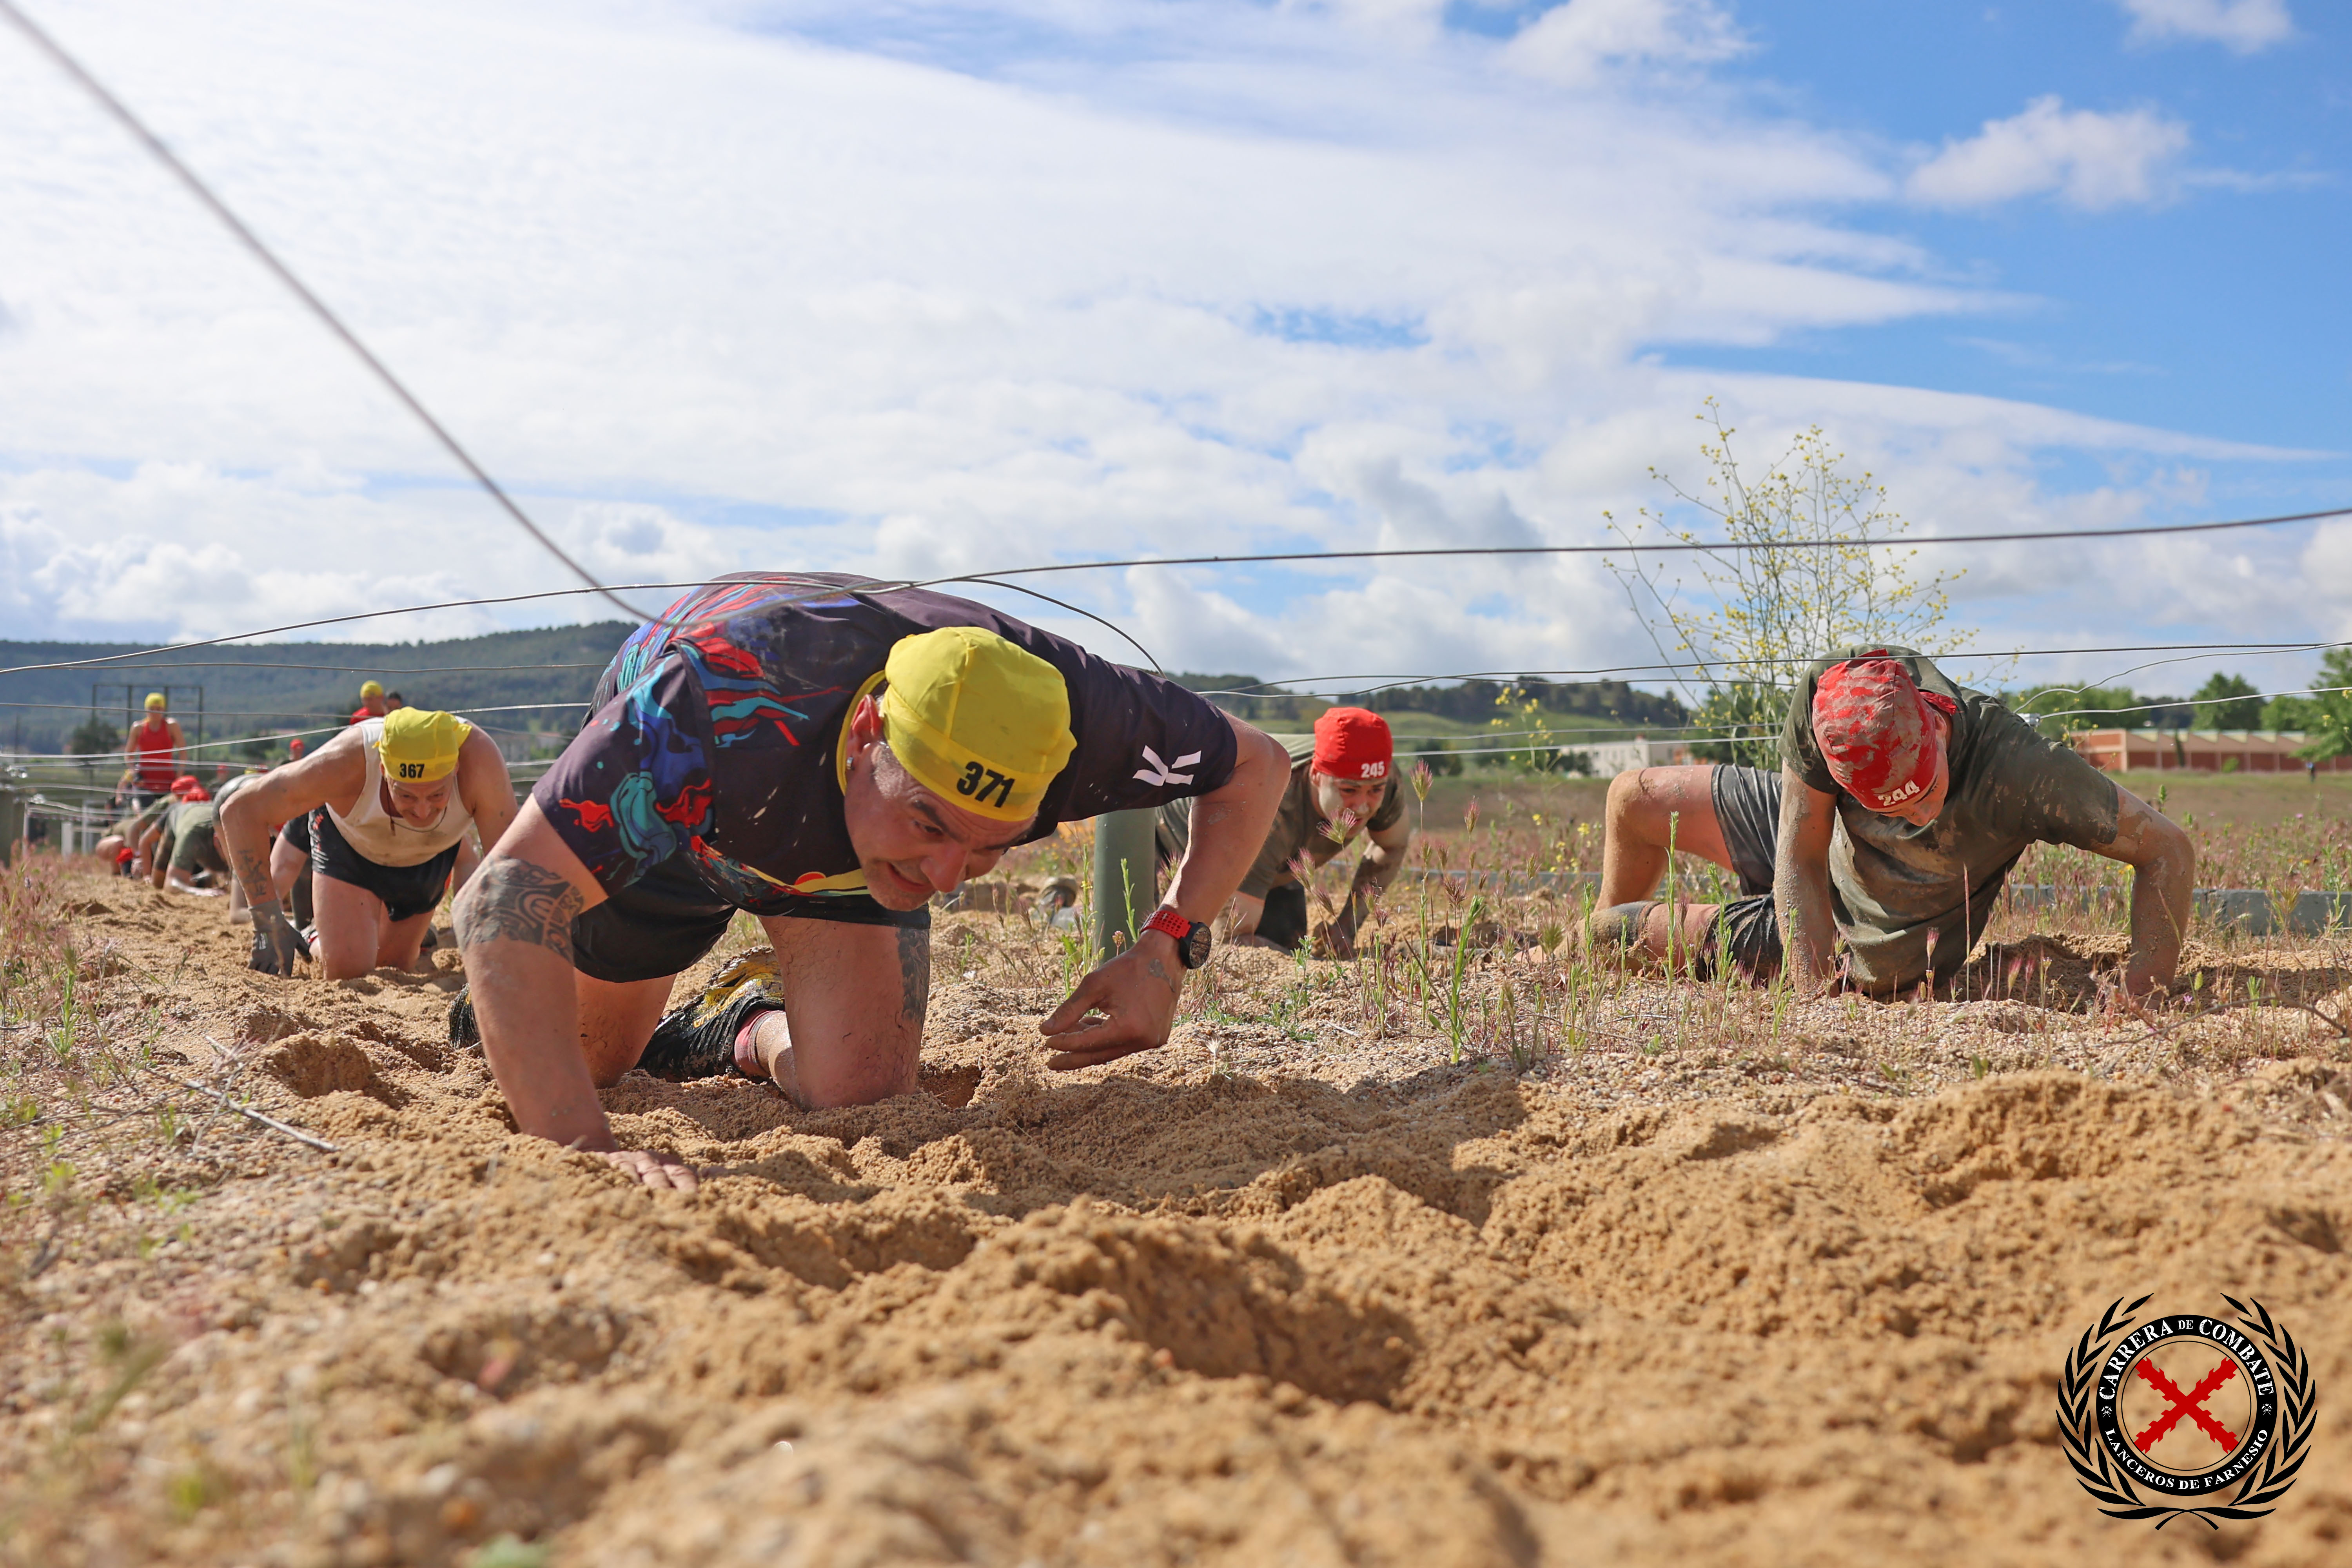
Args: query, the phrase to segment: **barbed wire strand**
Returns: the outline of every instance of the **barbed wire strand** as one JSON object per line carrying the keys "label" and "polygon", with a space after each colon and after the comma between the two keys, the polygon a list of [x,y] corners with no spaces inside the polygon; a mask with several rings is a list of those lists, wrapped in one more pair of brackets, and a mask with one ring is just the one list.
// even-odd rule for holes
{"label": "barbed wire strand", "polygon": [[[1886,540],[1793,541],[1520,546],[1461,546],[1147,558],[1046,563],[912,580],[882,580],[813,586],[812,598],[835,592],[880,595],[968,584],[1030,591],[999,579],[1082,571],[1381,559],[1766,551],[1888,544],[1962,543],[2147,537],[2278,526],[2352,515],[2352,507],[2258,518],[2122,528],[1892,537]],[[790,580],[799,574],[743,573],[690,581],[624,584],[455,600],[329,616],[88,659],[34,663],[0,668],[0,675],[120,663],[152,654],[180,652],[368,619],[442,610],[508,605],[594,593],[698,589],[729,581]],[[660,619],[630,610],[640,621]],[[0,9],[13,9],[13,0],[0,0]],[[2007,651],[1972,657],[2011,657]]]}
{"label": "barbed wire strand", "polygon": [[[348,712],[333,710],[206,709],[203,717],[207,721],[236,718],[274,720],[332,719],[351,721]],[[467,713],[509,712],[583,706],[586,699],[550,699],[541,701],[489,707],[466,707]],[[74,701],[0,700],[0,710],[31,710],[86,711],[91,707],[87,702]],[[415,708],[423,704],[409,703]]]}
{"label": "barbed wire strand", "polygon": [[[453,673],[518,673],[553,669],[604,669],[610,661],[532,663],[489,666],[405,667],[388,668],[373,665],[328,665],[256,658],[241,660],[191,660],[114,665],[114,668],[134,670],[192,668],[224,668],[258,671],[289,670],[361,674],[378,677]],[[265,652],[275,647],[331,647],[335,644],[252,645],[256,652]],[[137,655],[101,655],[92,658],[118,659]],[[79,668],[70,661],[58,668]]]}
{"label": "barbed wire strand", "polygon": [[[2315,688],[2204,699],[2188,699],[2124,707],[2059,710],[2047,712],[2017,712],[2015,716],[2029,722],[2079,717],[2105,716],[2245,701],[2267,701],[2282,698],[2331,695],[2341,689]],[[1594,746],[1646,739],[1652,731],[1678,741],[1699,743],[1767,738],[1780,733],[1779,726],[1665,726],[1624,725],[1612,727],[1638,732],[1577,743]],[[350,727],[348,721],[341,725],[189,744],[177,749],[182,752],[241,747],[320,734],[333,734]],[[119,750],[89,753],[0,753],[0,762],[16,765],[80,762],[125,761],[126,753]],[[1468,731],[1460,740],[1496,740],[1512,736],[1561,738],[1570,732],[1548,729],[1513,731]],[[1488,754],[1473,749],[1448,747],[1445,751],[1414,754],[1443,755]],[[1496,748],[1496,752],[1522,752],[1542,750],[1540,744]],[[1451,741],[1454,737],[1407,735],[1402,739]],[[584,703],[520,705],[528,708],[588,706]],[[509,707],[469,710],[468,713],[519,710]],[[538,758],[509,762],[509,768],[532,764]]]}
{"label": "barbed wire strand", "polygon": [[[1633,674],[1719,668],[1735,661],[1698,660],[1672,665],[1652,664],[1572,669],[1500,669],[1401,676],[1391,673],[1273,678],[1251,687],[1194,689],[1203,695],[1246,696],[1315,695],[1284,689],[1310,685],[1370,680],[1384,682],[1381,689],[1460,680]],[[2106,647],[1957,650],[1932,655],[1941,659],[2013,658],[2147,652],[2184,653],[2182,659],[2160,659],[2118,671],[2113,679],[2167,663],[2182,662],[2206,653],[2236,653],[2245,657],[2284,657],[2297,652],[2326,650],[2352,644],[2326,642],[2201,642]],[[369,665],[329,665],[258,659],[241,660],[182,660],[112,665],[120,669],[224,668],[252,671],[299,670],[369,675],[380,678],[446,673],[517,674],[564,669],[604,669],[611,661],[389,668]],[[94,667],[93,661],[137,658],[137,653],[93,656],[90,660],[0,668],[0,675]],[[1741,662],[1791,665],[1811,662],[1798,656],[1770,657]],[[272,646],[315,647],[331,644],[254,645],[258,653]],[[87,702],[47,704],[47,706],[90,707]],[[1116,625],[1079,610],[1117,632]],[[1129,641],[1150,658],[1149,650]]]}

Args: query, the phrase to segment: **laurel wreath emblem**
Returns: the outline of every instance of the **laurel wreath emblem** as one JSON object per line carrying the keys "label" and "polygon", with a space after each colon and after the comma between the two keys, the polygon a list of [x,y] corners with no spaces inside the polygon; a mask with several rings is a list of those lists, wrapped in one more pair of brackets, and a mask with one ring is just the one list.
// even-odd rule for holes
{"label": "laurel wreath emblem", "polygon": [[2065,1363],[2057,1414],[2062,1442],[2081,1485],[2107,1517],[2122,1520],[2157,1520],[2158,1530],[2180,1517],[2195,1517],[2217,1531],[2221,1521],[2244,1521],[2266,1516],[2292,1487],[2306,1458],[2317,1404],[2308,1361],[2285,1329],[2256,1300],[2241,1301],[2225,1294],[2222,1298],[2238,1316],[2240,1331],[2268,1352],[2279,1393],[2276,1436],[2260,1460],[2237,1485],[2237,1494],[2228,1505],[2185,1508],[2144,1498],[2130,1474],[2113,1462],[2095,1430],[2098,1374],[2115,1342],[2132,1331],[2136,1315],[2152,1297],[2112,1303],[2094,1329],[2086,1330]]}

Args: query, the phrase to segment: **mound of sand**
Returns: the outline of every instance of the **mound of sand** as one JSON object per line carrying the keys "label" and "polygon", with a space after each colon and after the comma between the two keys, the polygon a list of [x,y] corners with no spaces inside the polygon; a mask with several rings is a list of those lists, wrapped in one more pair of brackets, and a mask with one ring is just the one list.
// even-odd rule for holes
{"label": "mound of sand", "polygon": [[[1853,1063],[1821,1047],[1786,1071],[1634,1088],[1661,1060],[1632,1050],[1546,1077],[1404,1045],[1348,1053],[1305,1031],[1196,1022],[1165,1053],[1067,1078],[1040,1073],[1032,1031],[1050,991],[941,974],[925,1092],[869,1109],[803,1114],[741,1079],[676,1084],[634,1076],[606,1096],[621,1136],[713,1169],[696,1195],[647,1193],[593,1160],[517,1136],[481,1060],[447,1050],[442,1018],[455,968],[336,984],[251,976],[215,910],[99,887],[76,920],[157,1009],[190,1074],[236,1063],[264,1105],[338,1144],[327,1157],[264,1133],[208,1130],[221,1161],[177,1238],[142,1258],[91,1231],[11,1298],[0,1463],[17,1477],[4,1551],[19,1563],[453,1563],[500,1534],[546,1542],[556,1563],[642,1565],[983,1563],[1255,1564],[2317,1563],[2352,1524],[2344,1443],[2352,1395],[2352,1163],[2336,1137],[2350,1084],[2325,1060],[2267,1064],[2202,1092],[2053,1070],[2002,1073],[1930,1095],[1851,1092]],[[2186,1309],[2251,1292],[2282,1316],[2312,1355],[2324,1405],[2315,1462],[2279,1513],[2221,1531],[2106,1521],[2077,1488],[2055,1443],[2055,1382],[2066,1348],[2110,1300],[2147,1292]],[[1977,1046],[2094,1025],[2012,998],[1905,1010]],[[162,1359],[97,1421],[88,1414],[142,1345]]]}

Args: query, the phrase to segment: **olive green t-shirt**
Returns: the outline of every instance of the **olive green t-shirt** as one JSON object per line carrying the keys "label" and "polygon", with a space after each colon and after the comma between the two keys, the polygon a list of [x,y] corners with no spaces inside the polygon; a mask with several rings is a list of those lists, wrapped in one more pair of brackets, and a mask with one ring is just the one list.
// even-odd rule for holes
{"label": "olive green t-shirt", "polygon": [[217,807],[213,802],[183,802],[165,812],[156,858],[189,877],[202,869],[224,876],[229,868],[217,841]]}
{"label": "olive green t-shirt", "polygon": [[[1292,864],[1303,856],[1314,867],[1328,863],[1343,847],[1318,809],[1310,775],[1315,741],[1309,736],[1281,737],[1292,763],[1291,778],[1265,842],[1238,888],[1239,893],[1262,900],[1273,889],[1297,880]],[[1159,847],[1163,859],[1179,859],[1188,843],[1192,799],[1171,801],[1160,808]],[[1363,826],[1370,832],[1385,832],[1403,816],[1399,783],[1393,767],[1376,808]]]}
{"label": "olive green t-shirt", "polygon": [[179,803],[175,797],[167,794],[158,795],[121,825],[118,830],[134,837],[143,834],[148,827],[157,825],[160,818],[173,805]]}
{"label": "olive green t-shirt", "polygon": [[[2067,746],[2046,739],[1990,696],[1955,685],[1924,656],[1901,647],[1877,644],[1842,650],[1811,665],[1791,700],[1780,749],[1783,764],[1814,789],[1836,795],[1838,817],[1830,850],[1829,871],[1833,914],[1849,952],[1853,980],[1874,992],[1906,988],[1927,973],[1927,936],[1936,933],[1935,974],[1939,980],[1958,971],[1981,933],[2007,874],[2029,844],[2053,841],[2095,850],[2112,844],[2117,829],[2118,795],[2115,783]],[[1949,698],[1957,706],[1949,748],[1950,782],[1945,804],[1935,820],[1923,826],[1870,811],[1836,784],[1812,733],[1811,705],[1819,678],[1837,662],[1874,654],[1895,658],[1922,690]]]}

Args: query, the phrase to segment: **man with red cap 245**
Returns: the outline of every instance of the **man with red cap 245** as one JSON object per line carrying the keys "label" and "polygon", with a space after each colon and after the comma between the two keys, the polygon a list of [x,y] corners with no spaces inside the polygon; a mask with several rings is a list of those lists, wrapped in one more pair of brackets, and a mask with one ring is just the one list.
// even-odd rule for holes
{"label": "man with red cap 245", "polygon": [[[2172,982],[2190,905],[2193,851],[2181,829],[2064,746],[2048,740],[1991,697],[1954,685],[1928,658],[1906,648],[1850,648],[1813,664],[1792,698],[1777,775],[1751,768],[1709,765],[1646,769],[1620,775],[1611,786],[1596,942],[1656,962],[1684,963],[1703,976],[1722,958],[1759,981],[1786,968],[1801,991],[1818,990],[1843,973],[1849,985],[1884,996],[1952,977],[1979,938],[2007,875],[2031,843],[2066,843],[2135,868],[2126,989],[2135,996]],[[1743,897],[1727,904],[1681,905],[1674,913],[1652,898],[1664,872],[1670,835],[1674,847],[1733,870]]]}
{"label": "man with red cap 245", "polygon": [[[1411,837],[1397,783],[1392,733],[1383,718],[1360,707],[1329,709],[1315,721],[1313,736],[1284,738],[1292,763],[1290,781],[1267,837],[1225,911],[1226,940],[1234,944],[1297,951],[1309,936],[1309,915],[1301,869],[1325,865],[1362,829],[1369,840],[1356,865],[1346,906],[1324,931],[1321,943],[1327,956],[1351,957],[1357,928],[1402,866]],[[1185,798],[1160,807],[1157,846],[1162,866],[1180,860],[1188,841],[1193,802]]]}

